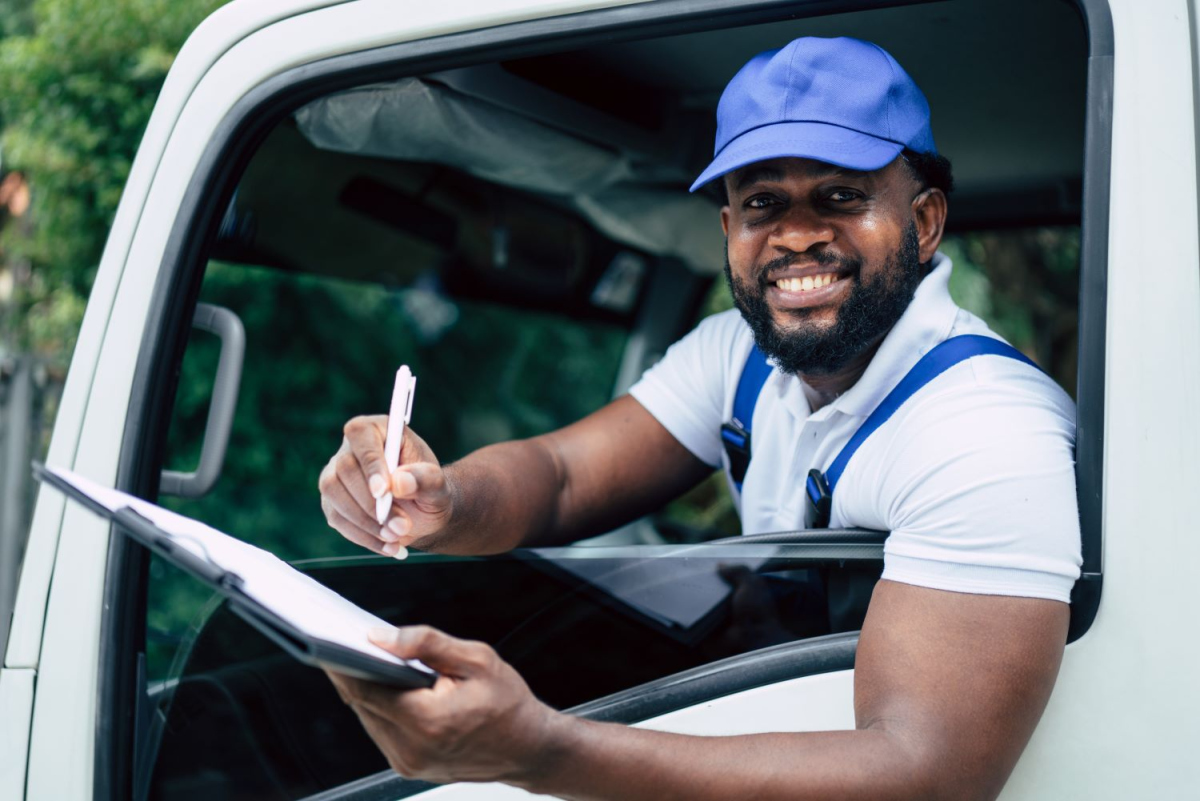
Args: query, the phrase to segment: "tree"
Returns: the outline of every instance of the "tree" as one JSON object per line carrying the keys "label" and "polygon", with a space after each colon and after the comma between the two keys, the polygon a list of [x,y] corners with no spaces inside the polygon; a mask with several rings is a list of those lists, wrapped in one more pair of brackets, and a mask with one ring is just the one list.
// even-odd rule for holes
{"label": "tree", "polygon": [[0,166],[5,172],[20,171],[30,186],[32,201],[27,225],[8,225],[0,234],[0,271],[17,261],[29,265],[27,279],[15,282],[5,307],[7,350],[34,351],[60,370],[66,364],[81,320],[84,303],[135,152],[168,69],[187,35],[221,0],[14,0],[0,0],[0,85]]}

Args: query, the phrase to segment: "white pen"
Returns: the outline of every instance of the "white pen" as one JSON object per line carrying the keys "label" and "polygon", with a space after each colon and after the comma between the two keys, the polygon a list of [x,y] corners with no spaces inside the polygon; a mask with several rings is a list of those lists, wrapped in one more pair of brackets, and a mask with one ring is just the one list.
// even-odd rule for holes
{"label": "white pen", "polygon": [[[391,475],[398,467],[405,427],[411,420],[416,379],[407,365],[401,365],[396,374],[388,421],[384,453],[390,487]],[[376,516],[381,527],[385,522],[393,500],[392,494],[388,492],[376,499]]]}

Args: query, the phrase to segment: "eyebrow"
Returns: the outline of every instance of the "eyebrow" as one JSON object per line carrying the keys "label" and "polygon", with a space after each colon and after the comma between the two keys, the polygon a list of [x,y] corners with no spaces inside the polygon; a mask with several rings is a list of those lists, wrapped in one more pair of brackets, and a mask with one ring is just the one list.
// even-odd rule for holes
{"label": "eyebrow", "polygon": [[744,169],[736,178],[734,185],[735,189],[739,191],[749,186],[762,181],[771,182],[783,181],[784,176],[783,172],[777,168],[766,166],[755,166]]}
{"label": "eyebrow", "polygon": [[[744,168],[736,178],[734,182],[734,191],[740,191],[758,182],[779,182],[784,180],[785,176],[784,172],[777,167],[762,165]],[[831,177],[840,175],[850,178],[861,178],[867,175],[866,171],[857,170],[819,162],[813,162],[805,166],[804,172],[805,177],[812,178]]]}

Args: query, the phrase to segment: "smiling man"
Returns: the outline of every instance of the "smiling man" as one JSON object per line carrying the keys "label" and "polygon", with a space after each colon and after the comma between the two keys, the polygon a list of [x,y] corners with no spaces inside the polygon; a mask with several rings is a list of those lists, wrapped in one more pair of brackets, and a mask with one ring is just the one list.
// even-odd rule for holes
{"label": "smiling man", "polygon": [[[720,100],[715,158],[692,189],[714,182],[726,196],[720,218],[727,237],[727,274],[738,310],[711,317],[675,346],[626,396],[570,427],[530,440],[490,446],[444,469],[416,434],[406,437],[401,467],[389,477],[382,463],[383,418],[357,418],[346,425],[346,441],[321,475],[322,503],[331,526],[362,546],[390,555],[407,545],[453,553],[494,553],[522,545],[563,543],[609,529],[661,505],[721,465],[730,471],[747,534],[828,525],[888,530],[884,573],[872,596],[856,659],[854,731],[699,738],[581,721],[549,710],[490,648],[420,627],[379,632],[378,643],[400,656],[423,659],[443,674],[433,689],[400,693],[335,675],[335,684],[398,772],[437,781],[496,780],[568,798],[991,798],[998,794],[1047,703],[1064,647],[1070,590],[1080,563],[1073,466],[1074,407],[1063,391],[948,296],[949,260],[937,253],[947,213],[950,168],[934,147],[928,104],[910,77],[879,47],[853,39],[805,39],[753,58],[733,79]],[[383,529],[373,521],[374,500],[390,488],[397,500]]]}

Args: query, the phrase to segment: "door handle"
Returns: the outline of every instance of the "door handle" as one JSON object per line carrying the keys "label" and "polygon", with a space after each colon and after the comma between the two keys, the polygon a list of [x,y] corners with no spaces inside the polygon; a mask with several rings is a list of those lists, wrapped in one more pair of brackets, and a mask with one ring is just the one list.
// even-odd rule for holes
{"label": "door handle", "polygon": [[245,326],[234,312],[226,308],[198,302],[193,321],[193,328],[213,333],[221,339],[220,354],[198,467],[194,472],[162,470],[159,494],[191,498],[198,498],[208,493],[221,474],[236,407],[245,352]]}

